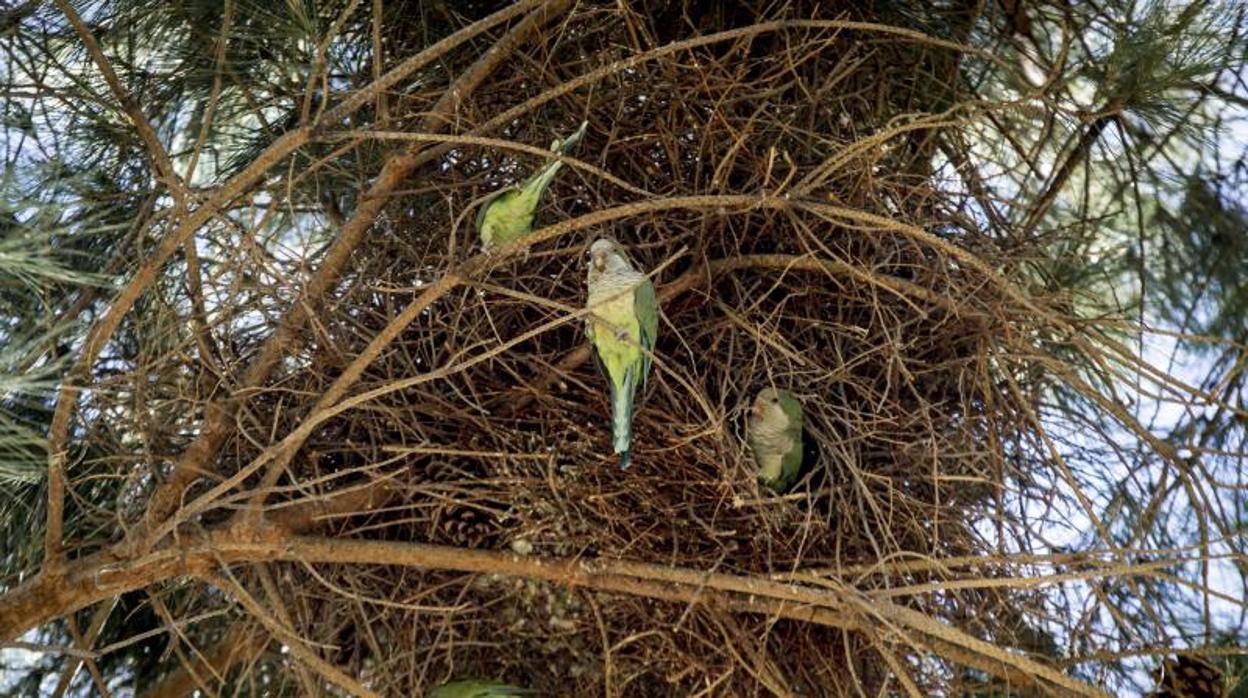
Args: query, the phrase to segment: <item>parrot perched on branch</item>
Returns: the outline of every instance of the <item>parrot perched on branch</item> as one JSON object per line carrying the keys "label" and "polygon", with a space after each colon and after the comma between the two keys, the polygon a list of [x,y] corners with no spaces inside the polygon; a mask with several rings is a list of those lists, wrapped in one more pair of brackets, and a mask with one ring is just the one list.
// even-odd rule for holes
{"label": "parrot perched on branch", "polygon": [[[484,249],[488,250],[511,242],[527,235],[532,231],[537,208],[543,194],[564,163],[558,160],[551,160],[544,167],[521,184],[503,188],[491,195],[481,206],[477,213],[476,226]],[[589,122],[583,121],[578,130],[562,141],[557,139],[552,142],[550,151],[562,155],[568,155],[584,135]]]}
{"label": "parrot perched on branch", "polygon": [[803,417],[801,404],[790,392],[769,387],[760,391],[750,407],[747,425],[747,434],[752,453],[758,467],[758,478],[761,484],[777,494],[784,493],[796,483],[801,472],[804,451],[803,436]]}
{"label": "parrot perched on branch", "polygon": [[523,688],[492,681],[470,680],[459,680],[445,683],[434,688],[427,694],[426,698],[502,698],[510,696],[517,696],[532,695],[533,691]]}
{"label": "parrot perched on branch", "polygon": [[613,450],[620,455],[621,467],[626,468],[630,462],[634,405],[637,388],[645,384],[651,364],[651,354],[656,340],[658,324],[658,302],[653,284],[644,274],[634,268],[617,242],[601,237],[591,245],[588,275],[588,310],[587,331],[600,366],[609,384],[612,416]]}

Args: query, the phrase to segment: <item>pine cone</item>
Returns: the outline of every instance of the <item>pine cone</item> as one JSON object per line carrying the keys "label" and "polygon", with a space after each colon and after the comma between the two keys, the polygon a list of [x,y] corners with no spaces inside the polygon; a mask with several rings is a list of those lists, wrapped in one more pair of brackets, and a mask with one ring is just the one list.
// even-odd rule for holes
{"label": "pine cone", "polygon": [[1225,698],[1225,685],[1222,672],[1211,664],[1201,659],[1191,656],[1179,656],[1173,659],[1167,659],[1152,673],[1157,682],[1157,690],[1150,695],[1156,698]]}
{"label": "pine cone", "polygon": [[451,505],[441,516],[438,535],[445,543],[466,548],[497,548],[500,528],[496,518],[489,512],[479,508],[460,505]]}

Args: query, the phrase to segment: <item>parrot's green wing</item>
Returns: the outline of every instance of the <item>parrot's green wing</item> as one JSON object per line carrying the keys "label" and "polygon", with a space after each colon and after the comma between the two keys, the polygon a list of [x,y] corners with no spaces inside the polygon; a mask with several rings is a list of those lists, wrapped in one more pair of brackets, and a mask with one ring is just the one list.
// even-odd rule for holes
{"label": "parrot's green wing", "polygon": [[789,391],[780,391],[779,395],[781,408],[788,419],[788,424],[785,430],[792,440],[792,447],[782,456],[781,465],[781,475],[778,485],[781,491],[787,490],[795,484],[801,472],[802,462],[804,453],[803,434],[803,411],[800,403]]}
{"label": "parrot's green wing", "polygon": [[638,318],[640,333],[640,343],[643,353],[641,372],[641,386],[645,386],[651,365],[653,348],[656,342],[658,326],[658,301],[653,283],[647,278],[634,291],[634,307]]}
{"label": "parrot's green wing", "polygon": [[799,433],[792,448],[782,456],[781,465],[781,475],[776,484],[775,489],[779,492],[784,492],[790,489],[797,481],[801,473],[804,449],[801,434]]}
{"label": "parrot's green wing", "polygon": [[475,226],[479,234],[484,230],[484,225],[486,221],[486,217],[492,206],[498,199],[504,195],[518,191],[520,187],[514,186],[508,186],[498,190],[487,197],[478,208],[475,220]]}
{"label": "parrot's green wing", "polygon": [[779,391],[780,406],[789,421],[786,429],[800,433],[803,427],[803,411],[800,403],[793,394],[787,391]]}
{"label": "parrot's green wing", "polygon": [[445,683],[433,689],[427,694],[426,698],[502,698],[508,696],[517,696],[532,695],[533,691],[523,688],[492,681],[470,680],[462,680]]}

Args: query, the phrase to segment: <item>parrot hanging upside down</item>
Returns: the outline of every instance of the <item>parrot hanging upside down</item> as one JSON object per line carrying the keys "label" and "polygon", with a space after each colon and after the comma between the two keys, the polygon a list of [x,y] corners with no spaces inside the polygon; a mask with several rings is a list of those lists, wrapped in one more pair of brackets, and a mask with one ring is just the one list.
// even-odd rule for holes
{"label": "parrot hanging upside down", "polygon": [[447,682],[434,688],[427,694],[426,698],[501,698],[512,696],[532,695],[534,691],[493,681],[469,680]]}
{"label": "parrot hanging upside down", "polygon": [[587,331],[600,366],[608,381],[612,411],[613,451],[620,455],[621,468],[627,468],[630,462],[634,402],[639,385],[644,387],[650,367],[658,326],[658,302],[653,284],[645,275],[632,266],[619,244],[607,238],[600,238],[591,245],[588,275],[588,308],[590,312]]}
{"label": "parrot hanging upside down", "polygon": [[750,407],[747,425],[747,434],[752,453],[758,467],[758,478],[761,484],[777,494],[783,493],[793,486],[800,475],[803,456],[803,417],[801,404],[790,392],[768,387],[760,391]]}
{"label": "parrot hanging upside down", "polygon": [[[491,195],[479,208],[476,219],[476,227],[486,251],[511,242],[527,235],[532,231],[537,208],[544,193],[564,163],[558,160],[551,160],[544,167],[521,184],[503,188]],[[551,143],[550,151],[562,155],[568,155],[585,134],[588,122],[584,121],[576,132],[561,141],[557,139]]]}

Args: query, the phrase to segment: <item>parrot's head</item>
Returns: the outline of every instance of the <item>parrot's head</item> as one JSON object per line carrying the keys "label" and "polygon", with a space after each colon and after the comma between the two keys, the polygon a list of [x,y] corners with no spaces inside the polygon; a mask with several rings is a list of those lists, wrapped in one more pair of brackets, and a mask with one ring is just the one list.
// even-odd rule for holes
{"label": "parrot's head", "polygon": [[589,255],[592,268],[600,273],[610,270],[627,270],[631,268],[621,246],[611,238],[599,238],[590,247]]}
{"label": "parrot's head", "polygon": [[783,394],[777,389],[768,387],[760,391],[751,405],[749,410],[751,422],[758,426],[765,426],[772,430],[782,430],[788,425],[789,419],[784,407]]}

